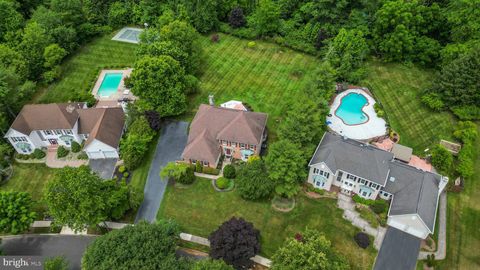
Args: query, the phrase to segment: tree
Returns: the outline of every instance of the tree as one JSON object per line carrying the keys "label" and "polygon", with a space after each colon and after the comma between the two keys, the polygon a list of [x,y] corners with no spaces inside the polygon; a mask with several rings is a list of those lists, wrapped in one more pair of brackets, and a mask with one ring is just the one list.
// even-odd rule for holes
{"label": "tree", "polygon": [[231,179],[235,178],[236,176],[236,171],[235,167],[231,164],[227,164],[223,169],[223,174],[226,178]]}
{"label": "tree", "polygon": [[82,269],[90,270],[131,269],[186,269],[186,265],[175,258],[175,251],[177,246],[178,236],[180,232],[177,224],[172,221],[161,220],[153,224],[141,221],[133,226],[127,226],[122,229],[113,231],[98,238],[88,246],[82,260]]}
{"label": "tree", "polygon": [[145,56],[135,63],[135,67],[130,78],[133,85],[132,92],[143,100],[142,103],[145,109],[153,109],[157,111],[161,117],[172,116],[178,115],[182,113],[186,110],[186,106],[185,85],[184,80],[185,74],[184,70],[176,60],[169,56],[162,55],[158,57]]}
{"label": "tree", "polygon": [[192,270],[233,270],[235,269],[228,265],[222,260],[203,259],[198,261],[194,263],[191,269]]}
{"label": "tree", "polygon": [[266,1],[261,1],[260,5],[256,8],[254,12],[248,19],[248,25],[252,27],[256,31],[257,35],[262,36],[267,36],[275,34],[278,30],[280,25],[280,10],[278,5],[271,0],[264,0]]}
{"label": "tree", "polygon": [[43,56],[44,56],[44,61],[45,59],[44,66],[47,68],[51,68],[56,66],[60,64],[61,60],[67,55],[67,52],[57,44],[51,44],[45,48]]}
{"label": "tree", "polygon": [[324,116],[318,108],[318,101],[302,95],[297,98],[297,100],[290,105],[285,118],[280,124],[278,128],[278,134],[279,138],[291,141],[292,142],[300,144],[303,149],[307,149],[308,153],[311,149],[309,148],[314,148],[320,139],[325,129],[324,122]]}
{"label": "tree", "polygon": [[[151,129],[146,117],[142,115],[133,120],[128,130],[127,136],[123,138],[120,143],[120,150],[121,156],[124,161],[125,166],[131,170],[133,170],[139,166],[148,150],[149,144],[154,137],[155,131]],[[136,114],[134,109],[132,114]]]}
{"label": "tree", "polygon": [[108,216],[108,208],[106,202],[108,195],[104,191],[103,181],[86,166],[82,166],[78,168],[66,167],[59,170],[51,180],[47,183],[43,197],[48,207],[50,215],[54,218],[54,222],[59,225],[66,225],[76,231],[80,231],[86,228],[86,226],[94,226],[101,222],[105,221]]}
{"label": "tree", "polygon": [[108,24],[114,28],[118,28],[125,25],[129,24],[131,21],[131,10],[129,10],[126,3],[124,2],[115,2],[111,4],[111,5],[108,12]]}
{"label": "tree", "polygon": [[456,1],[448,1],[448,7],[445,9],[447,17],[448,23],[451,29],[451,36],[453,41],[460,42],[476,39],[480,39],[480,25],[478,19],[480,16],[480,10],[478,7],[480,4],[480,0],[458,0]]}
{"label": "tree", "polygon": [[282,197],[290,198],[297,194],[300,188],[299,184],[305,180],[306,174],[306,160],[299,144],[286,140],[279,140],[271,145],[266,159],[266,163],[268,170],[270,179],[274,181],[275,189],[276,194]]}
{"label": "tree", "polygon": [[29,78],[36,79],[39,75],[43,73],[44,67],[44,53],[45,49],[48,45],[52,43],[52,39],[46,32],[37,22],[32,22],[27,24],[25,28],[21,43],[19,44],[19,48],[22,54],[28,63],[29,73]]}
{"label": "tree", "polygon": [[464,143],[470,142],[474,142],[477,138],[478,137],[478,133],[476,124],[470,121],[459,121],[456,129],[453,134],[454,134],[455,138],[459,139],[460,140]]}
{"label": "tree", "polygon": [[29,229],[31,224],[35,221],[36,213],[32,209],[33,202],[29,194],[25,192],[21,192],[11,191],[8,192],[0,191],[0,231],[4,233],[9,233],[16,234],[21,233]]}
{"label": "tree", "polygon": [[250,159],[245,163],[241,164],[237,172],[236,185],[241,197],[247,200],[255,200],[268,197],[272,192],[274,187],[273,182],[269,177],[265,164],[263,160],[259,158]]}
{"label": "tree", "polygon": [[15,10],[14,2],[10,1],[0,0],[0,10],[2,11],[2,15],[0,17],[0,44],[7,40],[9,40],[15,35],[17,35],[16,31],[20,30],[22,26],[23,22],[23,18],[21,14]]}
{"label": "tree", "polygon": [[187,164],[181,163],[177,164],[174,162],[169,162],[161,171],[160,175],[164,180],[168,180],[170,178],[182,184],[192,184],[195,179],[194,171],[189,164]]}
{"label": "tree", "polygon": [[474,162],[476,155],[475,149],[472,144],[473,143],[468,141],[468,142],[464,144],[458,155],[458,163],[456,167],[456,171],[464,178],[468,178],[474,175]]}
{"label": "tree", "polygon": [[56,257],[52,257],[45,260],[44,265],[44,269],[47,270],[68,270],[69,268],[69,264],[66,258],[62,256],[58,256]]}
{"label": "tree", "polygon": [[234,28],[238,28],[242,27],[246,25],[246,20],[243,11],[244,10],[240,7],[236,7],[230,12],[229,17],[229,22],[230,26]]}
{"label": "tree", "polygon": [[123,217],[128,210],[133,209],[137,209],[140,205],[143,199],[142,195],[136,192],[132,186],[128,185],[122,180],[119,184],[116,179],[103,182],[103,190],[106,196],[105,204],[108,217],[117,220]]}
{"label": "tree", "polygon": [[366,249],[370,244],[370,240],[369,236],[366,233],[360,232],[356,234],[355,233],[354,239],[358,246],[364,249]]}
{"label": "tree", "polygon": [[149,111],[145,111],[145,117],[148,122],[151,129],[158,132],[161,128],[161,119],[158,113],[159,112],[153,111],[155,110],[151,110]]}
{"label": "tree", "polygon": [[346,269],[350,269],[350,267],[346,260],[334,251],[329,240],[322,234],[315,230],[307,229],[298,239],[294,238],[288,239],[284,245],[276,251],[272,259],[272,270],[290,270],[298,269],[311,270],[334,269],[339,270]]}
{"label": "tree", "polygon": [[440,145],[437,145],[432,151],[431,156],[432,154],[432,164],[439,170],[443,172],[448,172],[448,171],[451,167],[453,163],[453,157],[451,153],[444,147]]}
{"label": "tree", "polygon": [[253,224],[244,220],[243,218],[232,217],[231,219],[225,222],[215,231],[208,237],[210,244],[210,256],[214,259],[223,259],[226,263],[231,265],[236,269],[248,269],[252,267],[254,263],[250,259],[260,252],[260,232],[254,228]]}
{"label": "tree", "polygon": [[366,40],[363,35],[362,31],[354,29],[352,30],[347,30],[342,28],[330,44],[327,54],[325,58],[332,64],[332,67],[336,69],[339,80],[343,81],[358,82],[365,74],[365,69],[362,68],[364,60],[368,54],[368,46]]}

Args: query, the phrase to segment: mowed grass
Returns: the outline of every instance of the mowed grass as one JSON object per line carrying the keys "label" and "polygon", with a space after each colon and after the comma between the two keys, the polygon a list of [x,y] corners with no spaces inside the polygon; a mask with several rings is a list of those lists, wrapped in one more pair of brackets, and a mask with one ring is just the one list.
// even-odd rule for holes
{"label": "mowed grass", "polygon": [[100,70],[108,68],[117,68],[132,67],[135,60],[135,49],[137,45],[110,40],[114,33],[96,39],[80,48],[62,64],[61,68],[62,72],[62,77],[44,90],[40,95],[36,97],[36,101],[43,103],[64,102],[78,98],[79,93],[89,93],[92,89],[94,82],[99,74]]}
{"label": "mowed grass", "polygon": [[295,101],[297,95],[304,90],[306,86],[314,77],[314,70],[320,63],[317,58],[293,51],[268,42],[256,41],[256,48],[247,48],[248,40],[240,39],[224,34],[220,34],[220,41],[216,43],[212,42],[209,37],[201,37],[201,43],[203,48],[204,60],[201,67],[202,73],[200,77],[200,92],[191,99],[187,118],[193,117],[200,103],[208,103],[208,95],[213,94],[217,105],[229,100],[238,100],[248,104],[255,111],[269,113],[268,124],[269,129],[275,128],[276,121],[280,119],[288,109],[289,102]]}
{"label": "mowed grass", "polygon": [[[480,175],[480,155],[477,154],[477,158],[475,164],[475,175],[470,179],[465,180],[465,184],[464,191],[460,193],[448,193],[447,232],[447,256],[446,260],[442,261],[437,269],[480,269]],[[480,140],[476,141],[476,149],[480,149]],[[480,132],[480,128],[477,130]]]}
{"label": "mowed grass", "polygon": [[297,196],[295,209],[288,213],[281,213],[273,210],[269,201],[254,202],[243,200],[235,191],[229,192],[215,192],[211,184],[211,180],[203,179],[197,179],[191,187],[186,188],[179,188],[169,185],[159,211],[158,218],[171,218],[178,222],[184,232],[206,237],[224,222],[234,216],[241,217],[253,223],[256,228],[260,230],[262,249],[261,254],[270,258],[274,253],[284,242],[286,238],[293,237],[296,233],[304,231],[306,227],[318,230],[325,233],[332,242],[334,247],[346,257],[353,269],[371,269],[377,251],[372,248],[365,250],[358,247],[353,239],[356,229],[355,227],[342,218],[342,210],[338,209],[336,205],[337,200],[329,199],[316,200],[308,198],[301,194]]}
{"label": "mowed grass", "polygon": [[28,164],[14,163],[14,173],[12,177],[4,184],[0,186],[0,191],[14,191],[25,192],[29,193],[34,201],[34,207],[36,211],[41,212],[45,211],[46,207],[42,199],[43,190],[46,184],[54,175],[56,170],[48,167],[43,164]]}
{"label": "mowed grass", "polygon": [[390,126],[400,135],[400,143],[413,148],[415,153],[422,154],[426,148],[430,148],[442,139],[451,140],[453,131],[455,126],[455,120],[451,114],[444,112],[434,112],[428,109],[420,100],[422,91],[430,86],[433,77],[433,73],[413,66],[407,66],[396,63],[385,63],[375,60],[367,62],[368,77],[360,85],[365,86],[374,94],[377,102],[382,104],[387,115]]}

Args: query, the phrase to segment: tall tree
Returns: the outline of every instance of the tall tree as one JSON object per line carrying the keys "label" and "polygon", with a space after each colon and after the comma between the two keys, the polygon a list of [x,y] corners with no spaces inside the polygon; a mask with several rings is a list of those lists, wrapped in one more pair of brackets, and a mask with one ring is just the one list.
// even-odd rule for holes
{"label": "tall tree", "polygon": [[127,226],[122,229],[112,231],[107,234],[97,238],[94,242],[89,245],[82,259],[82,269],[89,270],[131,269],[173,269],[186,270],[187,266],[184,262],[177,260],[175,256],[175,251],[177,246],[178,236],[180,232],[177,224],[172,221],[161,220],[156,223],[152,224],[145,222],[138,223],[133,226]]}
{"label": "tall tree", "polygon": [[54,177],[47,183],[43,197],[48,207],[49,212],[54,219],[54,222],[60,225],[66,225],[77,231],[83,230],[88,226],[94,226],[106,220],[108,216],[107,212],[108,208],[106,202],[108,198],[108,194],[105,195],[103,181],[86,166],[82,166],[77,168],[66,167],[58,171]]}
{"label": "tall tree", "polygon": [[451,28],[451,37],[454,41],[459,42],[464,42],[473,39],[480,39],[480,0],[456,0],[452,1],[448,1],[448,6],[445,10],[447,15],[448,23]]}
{"label": "tall tree", "polygon": [[266,159],[266,163],[268,170],[270,179],[272,179],[275,183],[275,191],[277,195],[284,197],[290,198],[297,194],[300,188],[299,184],[305,180],[306,174],[306,159],[304,156],[300,145],[287,140],[279,140],[271,145]]}
{"label": "tall tree", "polygon": [[31,224],[35,221],[36,213],[32,209],[32,200],[29,194],[25,192],[21,192],[11,191],[7,192],[1,191],[0,194],[0,231],[4,233],[9,233],[16,234],[21,233],[29,229]]}
{"label": "tall tree", "polygon": [[280,11],[279,7],[276,3],[271,0],[264,0],[266,1],[261,1],[260,5],[256,8],[254,12],[248,19],[248,25],[252,27],[256,31],[257,35],[262,36],[267,36],[275,34],[278,30],[280,25]]}
{"label": "tall tree", "polygon": [[229,23],[231,27],[236,28],[242,27],[246,25],[246,20],[243,11],[244,10],[240,7],[236,7],[230,12],[229,19]]}
{"label": "tall tree", "polygon": [[223,259],[226,263],[231,265],[236,269],[248,269],[252,267],[254,263],[250,259],[260,252],[260,232],[254,228],[253,224],[244,220],[243,218],[232,217],[231,219],[225,222],[215,231],[209,236],[210,246],[210,256],[214,259]]}
{"label": "tall tree", "polygon": [[272,270],[292,270],[296,269],[311,270],[321,270],[334,269],[336,270],[351,269],[345,258],[342,257],[334,251],[330,241],[322,234],[317,231],[308,229],[302,234],[297,234],[296,238],[291,238],[287,240],[283,247],[277,250],[272,259]]}
{"label": "tall tree", "polygon": [[46,32],[39,24],[35,22],[31,22],[25,28],[21,43],[19,45],[20,51],[29,64],[29,77],[33,79],[37,79],[43,72],[44,68],[44,56],[43,58],[44,51],[47,46],[52,43],[52,39]]}
{"label": "tall tree", "polygon": [[236,181],[236,185],[241,197],[248,200],[255,200],[268,197],[272,193],[273,189],[273,181],[269,177],[264,161],[258,157],[251,157],[246,163],[242,163],[239,168],[237,172]]}
{"label": "tall tree", "polygon": [[0,0],[0,9],[2,14],[0,16],[0,44],[7,40],[12,40],[13,36],[18,34],[17,31],[21,29],[23,22],[23,18],[21,14],[15,9],[14,2],[6,0]]}

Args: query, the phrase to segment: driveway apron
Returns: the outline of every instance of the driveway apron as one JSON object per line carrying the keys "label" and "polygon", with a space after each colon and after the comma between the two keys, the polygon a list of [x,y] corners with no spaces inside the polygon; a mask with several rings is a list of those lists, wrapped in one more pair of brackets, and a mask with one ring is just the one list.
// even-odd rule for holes
{"label": "driveway apron", "polygon": [[154,222],[166,189],[167,181],[162,180],[159,175],[162,168],[169,162],[179,160],[186,144],[188,135],[187,134],[188,122],[169,122],[163,126],[161,135],[158,141],[154,157],[150,167],[144,191],[144,200],[141,205],[136,216],[135,223],[139,222],[141,220],[145,220],[149,222]]}

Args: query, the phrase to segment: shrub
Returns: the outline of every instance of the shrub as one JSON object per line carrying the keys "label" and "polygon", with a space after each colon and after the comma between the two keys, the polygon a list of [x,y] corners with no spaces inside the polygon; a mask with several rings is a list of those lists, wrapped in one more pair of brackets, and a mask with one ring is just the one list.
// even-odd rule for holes
{"label": "shrub", "polygon": [[174,179],[177,182],[183,184],[192,184],[195,179],[194,172],[192,168],[189,164],[181,163],[176,164],[175,162],[170,162],[161,170],[160,175],[164,180],[168,180],[170,178]]}
{"label": "shrub", "polygon": [[220,38],[218,34],[217,35],[216,33],[211,36],[211,40],[214,44],[215,43],[219,42]]}
{"label": "shrub", "polygon": [[248,48],[255,48],[256,46],[256,42],[255,41],[251,41],[247,43]]}
{"label": "shrub", "polygon": [[366,234],[362,232],[358,232],[354,237],[354,239],[358,246],[364,249],[366,249],[370,244],[370,239],[367,234]]}
{"label": "shrub", "polygon": [[128,178],[130,174],[128,173],[130,172],[125,172],[124,174],[123,172],[123,177],[126,178]]}
{"label": "shrub", "polygon": [[217,175],[221,172],[218,169],[209,167],[203,167],[203,173],[213,175]]}
{"label": "shrub", "polygon": [[444,147],[440,145],[437,145],[432,151],[432,164],[438,169],[443,172],[447,172],[451,167],[453,162],[453,157],[451,153]]}
{"label": "shrub", "polygon": [[220,189],[225,189],[227,188],[229,184],[229,180],[227,178],[223,177],[219,177],[215,182],[217,187]]}
{"label": "shrub", "polygon": [[120,167],[119,165],[118,172],[123,174],[126,170],[126,167],[123,165],[121,165]]}
{"label": "shrub", "polygon": [[376,201],[367,199],[361,197],[357,194],[356,193],[353,197],[354,202],[361,204],[367,205],[371,205]]}
{"label": "shrub", "polygon": [[435,267],[437,265],[437,261],[435,260],[435,256],[434,254],[431,254],[427,255],[426,263],[428,267]]}
{"label": "shrub", "polygon": [[480,118],[480,107],[478,107],[474,105],[464,105],[466,106],[461,106],[453,107],[452,109],[453,113],[457,116],[462,120],[479,120]]}
{"label": "shrub", "polygon": [[229,178],[227,179],[232,179],[236,177],[236,171],[234,166],[230,164],[229,164],[224,167],[223,172],[224,177]]}
{"label": "shrub", "polygon": [[421,99],[422,102],[431,109],[435,111],[439,111],[443,109],[444,107],[444,102],[442,101],[440,96],[436,93],[429,93],[427,94],[422,96]]}
{"label": "shrub", "polygon": [[74,153],[77,153],[81,151],[81,145],[75,141],[72,141],[71,147],[71,151]]}
{"label": "shrub", "polygon": [[46,155],[46,153],[40,149],[39,150],[38,148],[34,150],[33,154],[35,159],[41,159],[45,157]]}
{"label": "shrub", "polygon": [[56,257],[52,257],[45,260],[44,265],[44,269],[47,270],[65,270],[69,269],[69,264],[66,258],[62,256],[58,256]]}
{"label": "shrub", "polygon": [[384,117],[385,114],[383,110],[379,104],[377,103],[374,104],[374,109],[378,117]]}
{"label": "shrub", "polygon": [[380,214],[385,212],[387,208],[388,205],[386,201],[379,199],[381,200],[375,200],[370,206],[370,207],[376,214]]}
{"label": "shrub", "polygon": [[324,195],[325,194],[325,190],[321,189],[314,188],[314,192],[320,195]]}
{"label": "shrub", "polygon": [[28,159],[35,159],[35,155],[36,154],[32,153],[28,155]]}
{"label": "shrub", "polygon": [[242,27],[246,25],[246,21],[243,10],[241,7],[236,7],[234,8],[233,8],[229,15],[229,25],[233,28],[237,28]]}
{"label": "shrub", "polygon": [[463,177],[466,178],[471,177],[474,173],[474,166],[475,152],[474,148],[470,142],[466,142],[463,146],[458,155],[458,163],[456,167],[456,171]]}
{"label": "shrub", "polygon": [[57,158],[62,158],[67,156],[69,152],[64,146],[60,146],[57,151]]}
{"label": "shrub", "polygon": [[476,124],[470,121],[460,121],[458,124],[457,128],[453,133],[455,137],[456,138],[462,141],[463,143],[472,142],[476,140],[478,136],[477,128]]}
{"label": "shrub", "polygon": [[87,160],[88,158],[88,154],[87,156],[86,152],[81,152],[77,157],[77,159],[83,160]]}
{"label": "shrub", "polygon": [[203,171],[203,167],[202,165],[198,160],[195,165],[195,172],[202,173]]}

